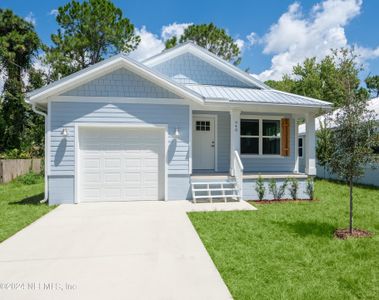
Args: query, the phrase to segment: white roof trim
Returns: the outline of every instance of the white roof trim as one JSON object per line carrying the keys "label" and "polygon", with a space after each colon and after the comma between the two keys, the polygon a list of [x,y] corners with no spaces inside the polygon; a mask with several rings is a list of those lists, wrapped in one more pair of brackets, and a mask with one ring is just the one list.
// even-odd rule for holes
{"label": "white roof trim", "polygon": [[186,42],[170,49],[166,50],[161,53],[151,57],[141,62],[145,65],[151,67],[171,59],[182,54],[186,53],[190,53],[209,63],[219,69],[238,79],[252,84],[262,89],[272,89],[266,85],[262,82],[228,62],[222,59],[216,55],[205,49],[201,47],[196,45],[192,42]]}
{"label": "white roof trim", "polygon": [[59,80],[44,87],[27,94],[27,99],[29,103],[45,102],[49,101],[48,98],[58,95],[68,90],[70,90],[87,82],[119,68],[123,67],[152,82],[180,96],[194,101],[198,103],[204,103],[203,97],[195,92],[185,87],[178,84],[169,78],[148,68],[145,66],[129,58],[122,54],[119,54],[73,74]]}

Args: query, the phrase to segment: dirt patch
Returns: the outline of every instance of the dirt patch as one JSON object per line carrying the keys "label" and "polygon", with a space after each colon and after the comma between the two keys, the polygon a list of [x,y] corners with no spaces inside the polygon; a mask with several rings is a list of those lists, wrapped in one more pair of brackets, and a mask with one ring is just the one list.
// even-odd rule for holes
{"label": "dirt patch", "polygon": [[295,202],[313,202],[318,200],[316,199],[311,200],[309,199],[295,199],[297,200],[291,199],[282,199],[278,200],[253,200],[247,201],[253,204],[271,204],[278,203]]}
{"label": "dirt patch", "polygon": [[339,239],[343,239],[344,240],[350,238],[355,238],[372,237],[373,235],[373,233],[364,230],[358,229],[353,229],[352,233],[349,232],[349,229],[337,229],[334,233],[334,237]]}

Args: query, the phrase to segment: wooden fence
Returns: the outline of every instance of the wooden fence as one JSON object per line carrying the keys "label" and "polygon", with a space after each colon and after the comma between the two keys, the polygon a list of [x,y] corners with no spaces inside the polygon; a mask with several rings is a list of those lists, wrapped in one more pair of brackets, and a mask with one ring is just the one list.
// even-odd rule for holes
{"label": "wooden fence", "polygon": [[0,159],[0,183],[5,183],[10,181],[14,179],[19,176],[23,175],[31,171],[38,174],[41,172],[41,159]]}

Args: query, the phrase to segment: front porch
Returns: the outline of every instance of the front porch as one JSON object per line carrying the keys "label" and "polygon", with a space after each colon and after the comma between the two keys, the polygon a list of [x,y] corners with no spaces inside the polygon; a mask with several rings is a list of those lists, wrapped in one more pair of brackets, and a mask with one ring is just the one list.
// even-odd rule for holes
{"label": "front porch", "polygon": [[[207,199],[211,200],[220,198],[225,200],[256,200],[254,189],[255,181],[261,176],[268,185],[268,181],[275,180],[279,185],[287,179],[296,178],[300,183],[301,188],[305,187],[305,182],[308,176],[316,175],[315,160],[315,147],[314,114],[309,113],[301,114],[297,112],[286,111],[282,113],[275,113],[234,110],[224,111],[205,111],[193,110],[191,117],[191,139],[190,143],[191,161],[191,182],[193,198],[196,202],[196,194],[202,199]],[[304,159],[306,163],[306,173],[299,173],[298,131],[297,127],[298,119],[305,119],[310,133],[305,142]],[[301,192],[303,198],[306,196]]]}

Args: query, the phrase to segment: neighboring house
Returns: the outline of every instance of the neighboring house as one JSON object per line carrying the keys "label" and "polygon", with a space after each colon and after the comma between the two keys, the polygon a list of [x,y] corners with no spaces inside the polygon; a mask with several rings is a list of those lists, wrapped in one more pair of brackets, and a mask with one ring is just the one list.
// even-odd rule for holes
{"label": "neighboring house", "polygon": [[[373,165],[367,165],[364,176],[358,179],[357,182],[364,184],[379,186],[379,167],[378,163]],[[299,150],[300,165],[299,169],[302,173],[305,169],[305,156],[302,155],[306,149],[304,141],[306,137],[306,125],[302,123],[299,127]],[[375,112],[377,123],[377,130],[379,133],[379,98],[375,98],[368,101],[368,109]],[[326,178],[337,179],[337,176],[328,172],[325,167],[321,166],[317,163],[317,176],[321,178]],[[315,125],[316,131],[320,129],[321,125],[319,124],[325,124],[325,115],[315,118]],[[328,127],[334,127],[333,122],[333,118],[339,110],[335,110],[332,114],[328,120],[329,124]],[[373,150],[379,155],[379,147]]]}
{"label": "neighboring house", "polygon": [[[307,175],[316,175],[314,117],[321,108],[329,109],[330,103],[274,90],[234,66],[211,53],[191,43],[186,43],[139,63],[121,54],[112,57],[51,84],[28,94],[28,101],[36,111],[46,115],[46,191],[50,204],[107,201],[193,199],[193,194],[197,195],[196,199],[220,198],[255,199],[254,182],[260,172],[266,180],[274,178],[280,182],[289,176],[300,179],[300,197],[305,197],[304,186]],[[305,174],[298,173],[297,130],[296,122],[297,118],[305,118],[310,127],[305,156],[306,165]]]}

